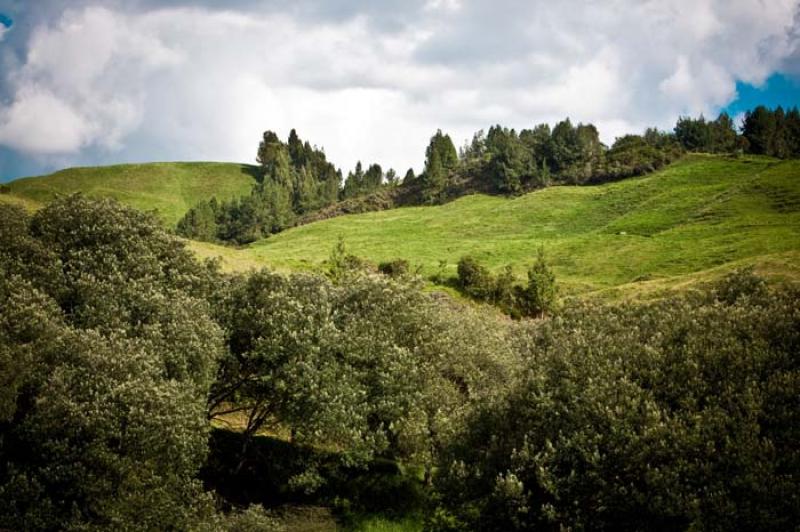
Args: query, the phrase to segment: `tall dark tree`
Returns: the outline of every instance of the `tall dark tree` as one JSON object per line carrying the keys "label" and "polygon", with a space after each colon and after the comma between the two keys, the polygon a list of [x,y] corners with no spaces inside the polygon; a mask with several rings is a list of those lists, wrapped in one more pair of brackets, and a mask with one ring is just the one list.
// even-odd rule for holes
{"label": "tall dark tree", "polygon": [[432,137],[426,150],[426,157],[425,170],[421,177],[423,202],[432,203],[439,200],[448,180],[450,172],[455,169],[458,164],[458,155],[454,145],[449,135],[443,134],[441,130],[437,130],[436,134]]}
{"label": "tall dark tree", "polygon": [[513,129],[509,130],[498,125],[490,128],[486,138],[486,150],[489,157],[488,171],[494,186],[500,191],[510,193],[516,193],[521,190],[524,179],[528,178],[534,169],[531,163],[531,155]]}
{"label": "tall dark tree", "polygon": [[553,170],[557,172],[564,172],[580,160],[582,153],[581,139],[576,128],[572,124],[568,117],[563,121],[559,122],[552,130],[550,147],[551,151],[550,157]]}
{"label": "tall dark tree", "polygon": [[742,134],[747,139],[751,153],[766,155],[773,155],[774,151],[776,128],[776,123],[774,114],[770,110],[763,106],[759,106],[751,111],[746,112],[742,128]]}
{"label": "tall dark tree", "polygon": [[676,137],[686,150],[690,151],[705,152],[710,151],[712,144],[712,133],[703,115],[696,119],[689,117],[680,117],[677,122],[674,129]]}
{"label": "tall dark tree", "polygon": [[365,192],[370,192],[376,190],[383,182],[383,170],[379,164],[371,164],[368,168],[364,175],[363,186]]}

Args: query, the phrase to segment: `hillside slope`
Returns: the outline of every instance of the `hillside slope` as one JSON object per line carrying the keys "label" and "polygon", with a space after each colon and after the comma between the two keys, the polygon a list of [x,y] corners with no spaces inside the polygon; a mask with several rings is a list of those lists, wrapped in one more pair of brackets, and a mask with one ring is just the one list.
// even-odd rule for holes
{"label": "hillside slope", "polygon": [[0,194],[0,201],[19,203],[29,208],[35,208],[51,200],[58,195],[79,192],[98,197],[112,197],[135,208],[147,211],[154,209],[169,227],[173,227],[188,209],[200,201],[215,196],[219,199],[229,199],[247,194],[255,182],[253,166],[231,163],[185,162],[169,163],[126,164],[109,166],[66,169],[49,175],[16,180],[6,184],[11,194]]}
{"label": "hillside slope", "polygon": [[422,266],[424,275],[434,274],[443,260],[448,274],[454,275],[458,258],[469,253],[495,270],[510,263],[520,279],[542,245],[565,290],[571,293],[597,292],[610,297],[633,293],[657,293],[662,289],[712,278],[733,267],[752,264],[771,277],[800,280],[800,161],[781,161],[760,157],[729,158],[718,156],[691,155],[655,174],[599,186],[556,186],[515,198],[471,195],[439,207],[415,207],[339,217],[292,229],[238,250],[193,242],[193,248],[202,256],[221,256],[228,269],[244,269],[263,264],[282,269],[305,269],[317,267],[326,259],[339,236],[344,237],[350,251],[376,262],[401,257]]}

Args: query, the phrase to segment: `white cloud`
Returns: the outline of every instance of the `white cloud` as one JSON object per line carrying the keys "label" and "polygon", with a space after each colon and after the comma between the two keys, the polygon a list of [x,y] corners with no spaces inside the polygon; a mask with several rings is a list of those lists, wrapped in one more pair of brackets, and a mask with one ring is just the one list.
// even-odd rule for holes
{"label": "white cloud", "polygon": [[21,92],[11,107],[3,110],[0,116],[0,143],[24,152],[43,153],[47,154],[75,152],[85,146],[92,133],[92,126],[84,121],[75,110],[47,90],[32,88]]}
{"label": "white cloud", "polygon": [[679,113],[712,113],[735,97],[736,79],[761,84],[797,47],[789,31],[796,5],[795,0],[673,0],[659,1],[621,0],[612,3],[433,0],[408,4],[385,15],[343,6],[342,11],[353,15],[301,17],[302,10],[284,14],[233,7],[226,11],[193,8],[143,9],[136,13],[97,7],[77,8],[63,13],[54,25],[38,27],[30,36],[25,61],[5,74],[14,91],[0,108],[0,143],[30,153],[72,153],[78,156],[115,150],[120,159],[203,159],[251,161],[262,130],[273,129],[285,136],[292,127],[312,142],[322,146],[334,162],[348,169],[359,159],[397,168],[420,167],[427,139],[438,127],[450,132],[458,143],[495,122],[518,128],[570,116],[574,121],[596,122],[605,140],[652,125],[670,127]]}
{"label": "white cloud", "polygon": [[7,27],[1,23],[0,24],[0,42],[2,42],[6,33],[8,32],[10,28]]}

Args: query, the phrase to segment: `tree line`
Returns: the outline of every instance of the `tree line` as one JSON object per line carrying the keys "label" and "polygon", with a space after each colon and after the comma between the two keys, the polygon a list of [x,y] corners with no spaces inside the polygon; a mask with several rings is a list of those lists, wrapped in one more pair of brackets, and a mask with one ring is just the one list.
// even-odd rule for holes
{"label": "tree line", "polygon": [[214,198],[201,202],[189,210],[176,226],[178,234],[193,239],[244,244],[283,230],[296,224],[346,213],[391,208],[395,206],[436,204],[473,192],[514,194],[555,184],[594,184],[653,172],[672,162],[687,151],[736,154],[744,153],[789,158],[800,156],[800,113],[796,107],[787,111],[759,106],[745,114],[740,132],[730,116],[724,112],[714,119],[680,117],[671,133],[650,128],[640,135],[623,135],[609,147],[601,142],[597,128],[591,124],[574,124],[567,118],[551,128],[547,123],[518,131],[497,125],[478,133],[458,151],[450,136],[439,130],[433,135],[426,149],[424,171],[417,177],[410,168],[401,180],[393,168],[386,171],[378,164],[371,164],[365,170],[361,162],[345,177],[326,158],[324,151],[302,141],[293,129],[285,143],[272,131],[265,132],[257,150],[258,181],[249,196],[221,202]]}

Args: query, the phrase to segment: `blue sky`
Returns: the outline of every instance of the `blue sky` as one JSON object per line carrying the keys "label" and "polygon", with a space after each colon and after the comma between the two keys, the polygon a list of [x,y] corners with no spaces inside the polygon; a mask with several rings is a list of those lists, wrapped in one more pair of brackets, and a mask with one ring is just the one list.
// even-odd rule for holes
{"label": "blue sky", "polygon": [[651,126],[670,129],[679,115],[714,115],[724,109],[734,114],[754,105],[797,104],[800,73],[800,19],[797,0],[617,0],[608,3],[585,0],[384,0],[380,2],[361,0],[230,0],[224,3],[208,0],[0,0],[0,181],[70,166],[158,160],[209,160],[253,162],[260,133],[269,128],[285,137],[291,128],[326,151],[331,161],[347,170],[360,160],[403,171],[421,167],[428,137],[440,127],[461,144],[477,130],[499,123],[516,129],[564,119],[597,124],[604,141]]}
{"label": "blue sky", "polygon": [[767,79],[765,83],[760,86],[756,86],[739,81],[736,86],[737,97],[723,109],[732,116],[738,115],[759,105],[764,105],[771,108],[781,107],[788,108],[800,105],[800,81],[794,78],[781,73],[775,73]]}

